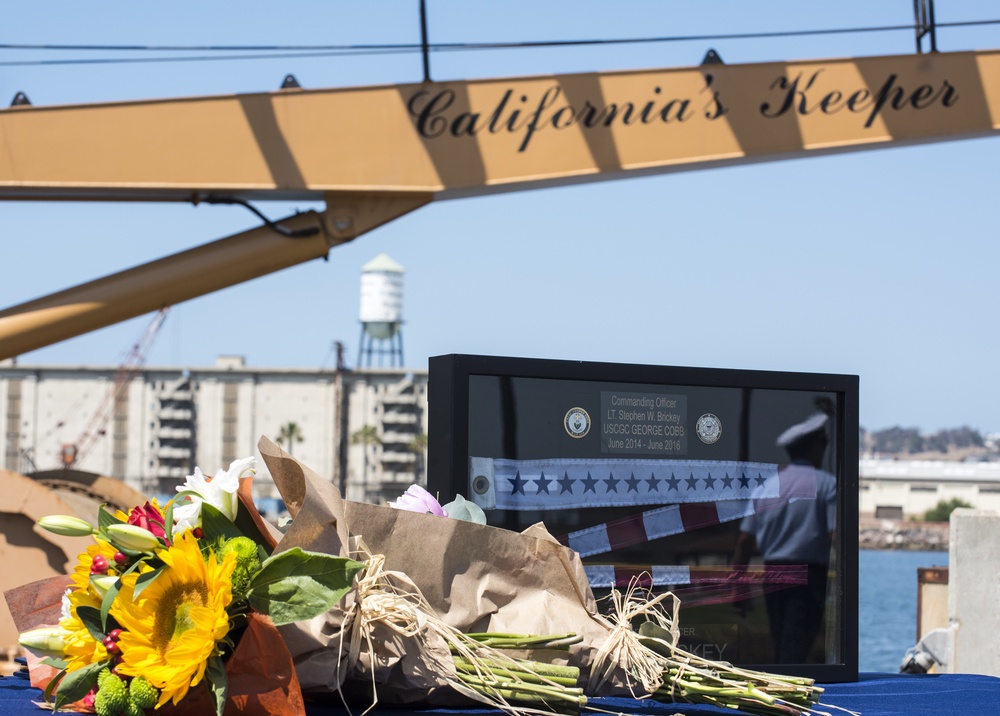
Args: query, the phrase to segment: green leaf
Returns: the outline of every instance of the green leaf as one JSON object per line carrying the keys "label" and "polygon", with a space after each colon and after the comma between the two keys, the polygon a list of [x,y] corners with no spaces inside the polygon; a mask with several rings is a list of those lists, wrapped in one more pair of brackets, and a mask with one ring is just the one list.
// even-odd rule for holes
{"label": "green leaf", "polygon": [[102,505],[98,510],[98,526],[101,531],[114,524],[124,524],[126,522],[115,517],[111,512],[106,509],[106,505]]}
{"label": "green leaf", "polygon": [[165,539],[167,543],[172,543],[173,539],[173,512],[175,500],[171,499],[164,514],[164,521]]}
{"label": "green leaf", "polygon": [[64,669],[54,676],[46,686],[43,692],[43,699],[46,703],[50,703],[52,699],[52,694],[56,689],[59,684],[65,677],[67,673]]}
{"label": "green leaf", "polygon": [[270,549],[267,543],[244,504],[240,501],[238,504],[235,526],[239,529],[242,534],[254,540],[265,552],[260,559],[264,560],[270,555]]}
{"label": "green leaf", "polygon": [[201,507],[201,526],[205,539],[210,542],[220,537],[224,539],[229,539],[235,537],[243,536],[231,520],[230,520],[220,511],[212,505],[207,502],[202,502]]}
{"label": "green leaf", "polygon": [[80,605],[76,609],[77,616],[94,639],[99,642],[103,641],[107,633],[104,629],[104,622],[106,615],[102,615],[102,611],[94,607]]}
{"label": "green leaf", "polygon": [[161,565],[154,569],[141,575],[137,578],[133,593],[133,601],[139,596],[141,592],[153,582],[162,572],[165,568],[166,565]]}
{"label": "green leaf", "polygon": [[217,716],[222,716],[225,704],[227,691],[227,678],[224,665],[220,656],[213,656],[208,660],[205,675],[215,703]]}
{"label": "green leaf", "polygon": [[[159,564],[162,569],[162,562],[158,559],[147,555],[145,559],[137,560],[132,563],[125,571],[121,573],[118,580],[112,588],[105,595],[102,605],[102,621],[106,623],[107,617],[113,601],[117,596],[122,586],[122,578],[127,575],[137,570],[141,564]],[[133,591],[133,601],[138,594],[138,591]],[[109,594],[112,595],[109,600]]]}
{"label": "green leaf", "polygon": [[52,657],[44,657],[40,662],[41,664],[53,667],[60,670],[65,669],[68,663],[65,659],[59,659]]}
{"label": "green leaf", "polygon": [[269,616],[277,626],[311,618],[327,611],[338,603],[352,587],[355,575],[366,565],[347,558],[306,551],[296,547],[268,558],[262,565],[260,572],[251,580],[248,598],[249,603],[252,608]]}
{"label": "green leaf", "polygon": [[97,682],[98,673],[107,666],[104,662],[96,662],[75,671],[68,672],[57,688],[54,708],[57,712],[62,706],[75,702],[83,698]]}
{"label": "green leaf", "polygon": [[[105,594],[102,600],[101,608],[99,613],[100,617],[100,626],[105,634],[113,628],[108,626],[109,613],[115,599],[120,591],[122,584],[120,577]],[[78,616],[81,608],[79,606],[77,610]],[[88,629],[93,633],[88,624]]]}

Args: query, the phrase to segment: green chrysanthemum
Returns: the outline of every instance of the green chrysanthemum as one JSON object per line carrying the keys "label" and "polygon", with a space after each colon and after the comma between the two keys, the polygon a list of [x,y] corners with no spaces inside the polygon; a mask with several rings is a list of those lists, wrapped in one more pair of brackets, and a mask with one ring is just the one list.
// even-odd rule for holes
{"label": "green chrysanthemum", "polygon": [[234,598],[244,598],[246,594],[251,579],[260,567],[257,544],[245,535],[228,539],[223,545],[220,552],[220,559],[231,553],[236,555],[237,564],[232,576],[232,586]]}
{"label": "green chrysanthemum", "polygon": [[104,684],[107,679],[113,676],[108,668],[104,668],[98,673],[97,682],[98,689],[102,688]]}
{"label": "green chrysanthemum", "polygon": [[141,710],[151,708],[155,706],[159,698],[159,691],[154,687],[150,683],[145,677],[140,676],[133,679],[129,686],[129,701]]}
{"label": "green chrysanthemum", "polygon": [[109,673],[98,690],[94,705],[98,716],[118,716],[126,711],[129,701],[127,688],[122,680],[116,676]]}

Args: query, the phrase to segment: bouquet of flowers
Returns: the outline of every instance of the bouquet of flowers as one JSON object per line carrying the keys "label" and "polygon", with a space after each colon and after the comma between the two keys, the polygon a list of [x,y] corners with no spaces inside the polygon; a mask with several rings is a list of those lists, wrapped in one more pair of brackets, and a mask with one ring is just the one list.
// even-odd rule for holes
{"label": "bouquet of flowers", "polygon": [[[99,510],[96,527],[76,517],[54,516],[39,520],[43,528],[67,536],[93,535],[94,543],[81,555],[62,592],[59,624],[35,625],[21,632],[20,643],[42,660],[32,662],[33,683],[45,687],[45,698],[55,710],[68,706],[96,711],[99,716],[137,715],[170,703],[182,712],[204,713],[210,708],[221,715],[228,697],[259,713],[305,713],[291,658],[275,627],[311,618],[330,610],[353,585],[355,575],[364,565],[341,556],[294,549],[275,551],[275,534],[253,507],[250,492],[253,458],[246,458],[208,478],[197,467],[175,498],[160,506],[154,499],[126,514]],[[40,617],[39,602],[54,591],[36,585],[6,593],[19,629]]]}

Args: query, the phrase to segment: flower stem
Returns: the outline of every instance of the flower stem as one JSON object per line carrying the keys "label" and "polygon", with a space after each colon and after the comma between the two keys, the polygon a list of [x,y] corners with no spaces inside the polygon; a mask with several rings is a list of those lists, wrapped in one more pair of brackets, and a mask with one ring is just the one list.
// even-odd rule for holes
{"label": "flower stem", "polygon": [[[460,649],[458,645],[452,645],[453,658],[458,679],[467,686],[492,699],[499,698],[505,701],[531,708],[559,712],[577,712],[586,706],[587,698],[578,684],[580,668],[528,660],[508,658],[493,649],[565,649],[582,639],[575,634],[535,635],[485,632],[462,635],[468,639],[467,649]],[[477,651],[487,651],[481,656]]]}
{"label": "flower stem", "polygon": [[482,644],[501,649],[564,649],[582,641],[582,637],[572,633],[548,635],[535,635],[485,632],[487,633],[470,633],[465,635]]}
{"label": "flower stem", "polygon": [[460,673],[458,677],[462,682],[478,691],[487,693],[492,692],[498,693],[509,701],[516,701],[524,703],[533,703],[548,704],[555,701],[571,704],[579,709],[587,705],[587,697],[581,694],[569,693],[563,689],[530,684],[514,681],[502,681],[481,678],[473,675]]}
{"label": "flower stem", "polygon": [[454,656],[457,671],[469,674],[478,674],[486,671],[495,675],[519,679],[528,683],[543,684],[555,684],[568,687],[576,687],[578,683],[579,670],[572,667],[561,667],[532,661],[529,666],[532,671],[525,671],[514,669],[491,660],[485,660],[478,665],[469,660],[462,657]]}

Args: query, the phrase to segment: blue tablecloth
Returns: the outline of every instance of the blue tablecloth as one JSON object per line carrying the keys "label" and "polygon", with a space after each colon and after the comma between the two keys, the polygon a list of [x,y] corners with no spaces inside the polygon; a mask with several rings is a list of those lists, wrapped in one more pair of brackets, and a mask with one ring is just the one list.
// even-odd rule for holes
{"label": "blue tablecloth", "polygon": [[[822,703],[860,713],[864,716],[995,716],[1000,713],[1000,678],[965,674],[921,675],[862,674],[858,682],[828,685]],[[694,716],[716,714],[732,716],[734,712],[710,707],[605,698],[592,700],[595,706],[612,712],[650,716],[667,716],[678,713]],[[0,678],[0,715],[32,714],[38,716],[44,712],[31,702],[40,699],[41,692],[30,687],[26,676],[15,675]],[[453,714],[490,714],[495,712],[483,709],[443,710],[407,710],[378,708],[376,712],[381,716],[405,714],[412,716],[422,713]],[[346,716],[345,710],[313,705],[308,708],[309,716]],[[835,715],[844,713],[832,708],[828,710]]]}

